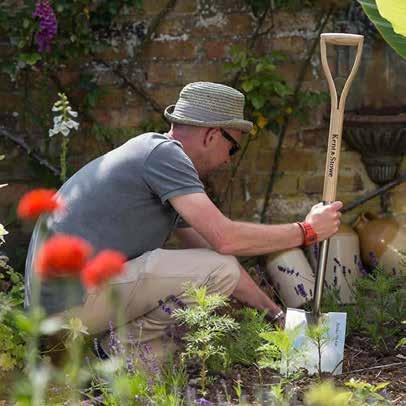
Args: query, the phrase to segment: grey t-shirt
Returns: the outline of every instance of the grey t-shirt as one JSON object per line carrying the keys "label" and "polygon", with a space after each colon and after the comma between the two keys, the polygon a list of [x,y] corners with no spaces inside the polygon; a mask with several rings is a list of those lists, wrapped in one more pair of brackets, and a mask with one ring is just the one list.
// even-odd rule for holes
{"label": "grey t-shirt", "polygon": [[[133,138],[121,146],[90,162],[71,177],[61,188],[58,193],[66,204],[66,208],[49,216],[45,220],[50,233],[64,233],[82,237],[92,245],[96,253],[104,249],[120,250],[128,259],[136,258],[144,253],[161,247],[175,227],[180,217],[168,201],[171,197],[194,193],[204,193],[204,187],[191,160],[184,151],[181,143],[159,133],[146,133]],[[77,303],[68,303],[61,283],[56,284],[46,281],[41,284],[41,303],[49,313],[59,311]],[[41,242],[39,236],[40,219],[32,235],[26,262],[26,307],[30,304],[32,270],[35,254]]]}

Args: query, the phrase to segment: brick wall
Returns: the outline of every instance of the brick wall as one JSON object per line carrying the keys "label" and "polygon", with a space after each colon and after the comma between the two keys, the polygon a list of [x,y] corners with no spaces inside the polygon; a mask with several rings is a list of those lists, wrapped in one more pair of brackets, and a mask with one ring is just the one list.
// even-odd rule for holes
{"label": "brick wall", "polygon": [[[158,105],[164,107],[175,102],[179,91],[188,82],[201,80],[225,82],[231,79],[224,70],[224,63],[229,57],[230,47],[235,44],[244,45],[253,33],[256,20],[243,1],[219,0],[178,0],[177,4],[160,25],[152,41],[135,60],[133,56],[136,37],[124,29],[114,34],[113,48],[100,54],[100,58],[115,66],[120,63],[129,80],[137,80]],[[269,222],[277,223],[302,219],[311,206],[320,200],[323,182],[326,147],[328,132],[328,105],[311,112],[309,124],[305,126],[293,122],[288,129],[283,146],[278,179],[274,188],[268,213]],[[48,111],[55,100],[56,88],[51,82],[41,79],[39,74],[26,77],[28,87],[21,83],[11,83],[5,75],[0,76],[0,121],[17,134],[23,134],[27,143],[57,159],[59,144],[57,138],[49,141],[44,130],[52,122]],[[147,120],[157,120],[161,116],[109,69],[88,59],[61,68],[58,77],[64,86],[72,86],[83,71],[93,72],[104,93],[91,113],[98,122],[106,126],[123,129],[118,144],[134,134],[133,129]],[[406,101],[405,93],[396,90],[406,88],[406,77],[401,73],[406,64],[391,51],[381,45],[368,44],[359,74],[354,83],[347,105],[352,109],[366,105],[378,107],[390,102],[403,107]],[[233,182],[232,193],[222,207],[232,218],[258,220],[269,178],[277,140],[274,134],[266,133],[252,141]],[[281,69],[290,84],[294,85],[302,62],[315,35],[316,13],[306,9],[297,13],[282,11],[275,13],[273,20],[273,34],[261,37],[255,47],[262,55],[272,50],[281,50],[288,56]],[[28,161],[26,155],[8,141],[0,140],[2,150],[8,157],[0,163],[0,183],[9,182],[8,188],[1,189],[0,218],[4,224],[12,220],[12,207],[24,191],[44,182]],[[338,197],[347,203],[376,187],[368,177],[358,153],[349,150],[344,143],[341,158]],[[84,122],[80,131],[71,138],[69,164],[77,169],[94,157],[110,149],[106,142],[89,135]],[[144,1],[144,12],[122,16],[119,21],[126,28],[132,23],[143,21],[146,25],[166,4],[165,0]],[[304,89],[327,90],[317,52],[305,75]],[[403,184],[390,192],[391,208],[397,212],[406,212],[406,188]],[[209,183],[210,190],[216,195],[221,194],[229,180],[229,171],[223,170],[213,175]],[[331,68],[338,76],[345,76],[345,65],[352,55],[342,54],[337,60],[337,52],[330,50]],[[350,222],[363,210],[379,211],[379,199],[376,198],[345,215],[344,220]],[[13,233],[21,227],[15,221],[9,226],[11,245],[26,241],[27,233]],[[4,40],[0,45],[0,51],[3,56],[10,51]],[[382,69],[382,78],[378,82],[371,73]],[[330,22],[324,31],[334,30],[334,22]],[[264,31],[272,24],[270,20],[265,22]],[[73,89],[72,95],[80,98],[80,93]],[[28,233],[31,227],[25,226]]]}

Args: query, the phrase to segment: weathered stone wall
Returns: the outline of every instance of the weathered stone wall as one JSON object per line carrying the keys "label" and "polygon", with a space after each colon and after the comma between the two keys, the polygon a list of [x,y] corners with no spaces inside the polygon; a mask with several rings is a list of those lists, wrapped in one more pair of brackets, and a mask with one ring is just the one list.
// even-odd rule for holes
{"label": "weathered stone wall", "polygon": [[[157,120],[160,116],[147,101],[135,93],[112,69],[120,63],[128,79],[140,84],[147,94],[162,108],[175,102],[180,89],[188,82],[201,80],[226,82],[231,79],[224,69],[232,44],[245,45],[255,29],[256,20],[243,1],[215,0],[178,0],[177,4],[161,23],[153,40],[138,57],[133,56],[139,41],[132,29],[142,21],[146,25],[166,4],[165,0],[145,1],[143,13],[122,15],[122,29],[111,35],[112,49],[97,56],[110,64],[110,68],[93,60],[77,61],[69,66],[61,67],[58,77],[63,87],[70,88],[84,70],[93,72],[104,93],[90,114],[102,125],[123,129],[113,141],[117,145],[133,134],[132,129],[149,120]],[[325,105],[311,112],[309,124],[303,126],[294,121],[290,124],[283,145],[278,178],[273,191],[268,213],[269,221],[275,223],[302,219],[311,206],[321,200],[328,130],[329,107]],[[50,108],[55,100],[56,87],[38,77],[28,76],[25,82],[13,83],[3,74],[0,81],[0,119],[13,133],[22,135],[28,144],[34,146],[41,152],[56,157],[59,151],[59,141],[55,139],[49,141],[46,132],[40,129],[51,125]],[[351,109],[366,105],[382,106],[390,101],[392,105],[405,106],[406,84],[405,63],[391,51],[381,45],[375,51],[373,45],[368,45],[360,72],[354,83],[348,102]],[[252,141],[233,181],[232,192],[222,209],[236,219],[258,220],[269,178],[277,140],[275,135],[267,133]],[[269,34],[261,37],[256,44],[256,49],[263,54],[277,49],[287,54],[287,58],[281,68],[292,87],[297,79],[300,67],[316,35],[317,12],[307,9],[296,13],[281,11],[265,22],[264,31],[273,26]],[[14,233],[21,227],[12,219],[12,208],[25,190],[44,183],[44,179],[34,171],[25,154],[9,141],[1,140],[1,147],[7,158],[0,162],[0,183],[9,183],[9,187],[1,189],[0,216],[1,222],[10,224],[10,245],[26,242],[30,227],[24,225],[26,233]],[[344,144],[342,152],[337,198],[347,203],[376,187],[368,177],[358,153],[350,150]],[[72,136],[69,163],[76,169],[110,148],[106,143],[86,133],[86,126],[82,125],[81,130]],[[317,51],[306,73],[303,87],[316,90],[327,90]],[[331,70],[339,77],[337,84],[347,74],[349,55],[330,50]],[[390,202],[393,212],[406,212],[406,188],[404,184],[390,191]],[[212,176],[209,188],[219,196],[229,181],[229,170],[223,170]],[[379,199],[376,198],[345,215],[345,221],[351,222],[361,210],[379,211]],[[0,45],[0,52],[4,55],[10,52],[4,40]],[[332,32],[335,28],[333,19],[324,30]],[[80,91],[71,87],[72,97],[81,97]]]}

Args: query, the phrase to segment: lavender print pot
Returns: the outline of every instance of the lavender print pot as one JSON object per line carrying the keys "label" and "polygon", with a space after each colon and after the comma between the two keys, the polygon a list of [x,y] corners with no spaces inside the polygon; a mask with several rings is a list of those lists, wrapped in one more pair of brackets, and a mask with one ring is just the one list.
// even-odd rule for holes
{"label": "lavender print pot", "polygon": [[[354,302],[354,287],[356,279],[362,276],[363,267],[360,256],[359,238],[356,232],[349,226],[345,224],[341,224],[339,230],[334,236],[330,238],[329,249],[327,261],[325,281],[328,287],[338,291],[339,296],[341,303],[345,304]],[[318,243],[306,248],[306,254],[315,273],[317,269],[318,253]]]}
{"label": "lavender print pot", "polygon": [[372,269],[377,266],[382,267],[387,274],[398,275],[406,273],[406,269],[402,264],[402,251],[406,251],[406,214],[380,216],[367,212],[362,214],[355,220],[354,227],[358,234],[360,239],[361,254],[362,260],[366,266]]}
{"label": "lavender print pot", "polygon": [[287,250],[269,255],[267,258],[266,270],[275,288],[286,306],[296,308],[301,306],[312,299],[315,279],[311,267],[302,250],[298,248]]}

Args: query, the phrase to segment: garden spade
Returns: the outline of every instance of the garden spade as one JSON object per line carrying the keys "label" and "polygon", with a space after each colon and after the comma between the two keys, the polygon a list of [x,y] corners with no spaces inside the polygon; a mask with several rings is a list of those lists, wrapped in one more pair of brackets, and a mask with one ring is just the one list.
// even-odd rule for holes
{"label": "garden spade", "polygon": [[[311,313],[300,309],[287,308],[285,330],[295,330],[294,351],[294,356],[290,364],[296,369],[304,367],[311,374],[322,371],[337,374],[342,373],[342,367],[346,326],[346,313],[334,312],[324,314],[320,313],[320,306],[326,269],[329,243],[328,239],[321,242],[320,247],[315,284],[313,309]],[[346,98],[353,79],[358,69],[361,57],[363,41],[363,36],[359,35],[340,33],[321,33],[320,45],[322,66],[328,82],[331,100],[330,123],[323,192],[323,203],[328,204],[335,201],[339,163],[344,111]],[[344,86],[339,101],[338,100],[336,88],[328,65],[326,48],[326,44],[349,46],[356,47],[355,62]],[[318,339],[310,338],[309,330],[313,326],[320,326]]]}

